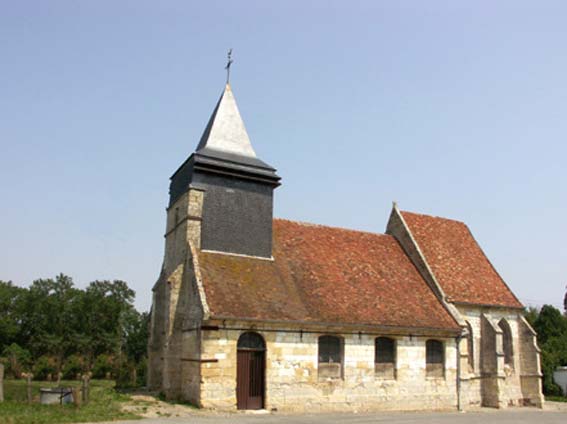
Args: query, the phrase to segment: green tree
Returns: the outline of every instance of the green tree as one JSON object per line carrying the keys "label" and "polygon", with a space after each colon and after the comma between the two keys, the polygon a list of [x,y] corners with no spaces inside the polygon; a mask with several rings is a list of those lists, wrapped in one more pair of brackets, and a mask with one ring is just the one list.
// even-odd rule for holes
{"label": "green tree", "polygon": [[133,362],[138,363],[147,355],[147,346],[149,331],[149,314],[146,312],[140,313],[132,308],[125,315],[123,330],[123,350],[127,357]]}
{"label": "green tree", "polygon": [[538,341],[542,344],[546,343],[548,339],[555,337],[567,336],[567,320],[558,309],[550,305],[544,305],[541,309],[537,318],[534,323],[534,328],[538,334]]}
{"label": "green tree", "polygon": [[129,288],[126,282],[119,280],[112,281],[95,281],[90,283],[85,292],[81,302],[81,309],[84,317],[80,322],[80,328],[76,331],[83,336],[79,343],[83,348],[83,352],[91,365],[96,355],[112,353],[119,356],[122,349],[123,335],[123,328],[126,315],[132,310],[135,292]]}
{"label": "green tree", "polygon": [[51,355],[55,360],[55,368],[57,373],[61,371],[64,357],[75,349],[76,342],[74,338],[75,334],[71,329],[72,322],[80,317],[73,316],[75,311],[73,306],[80,294],[80,290],[75,289],[72,278],[60,273],[55,279],[41,279],[33,281],[25,300],[25,316],[22,321],[22,335],[33,354],[34,358],[38,358],[43,355]]}
{"label": "green tree", "polygon": [[20,343],[19,337],[23,311],[22,303],[27,289],[15,286],[11,281],[5,282],[0,280],[0,351],[2,351],[7,347],[13,343]]}
{"label": "green tree", "polygon": [[130,368],[145,364],[146,348],[148,333],[148,313],[138,313],[132,305],[136,294],[123,280],[92,281],[85,290],[76,289],[71,278],[61,273],[54,278],[36,280],[27,288],[16,287],[10,282],[0,282],[0,352],[4,352],[4,361],[19,374],[23,368],[31,369],[32,365],[39,375],[56,374],[64,370],[69,377],[79,370],[92,369],[96,357],[106,357],[112,365],[127,363]]}
{"label": "green tree", "polygon": [[15,378],[21,378],[21,374],[24,372],[29,371],[32,362],[32,358],[30,352],[17,344],[13,343],[2,351],[2,355],[3,355],[6,361],[6,373],[10,375]]}
{"label": "green tree", "polygon": [[535,321],[536,321],[539,314],[539,310],[537,308],[533,307],[529,307],[525,308],[524,314],[526,319],[533,329],[535,326]]}
{"label": "green tree", "polygon": [[556,395],[561,394],[559,387],[553,381],[553,372],[557,366],[567,365],[567,317],[563,316],[559,310],[550,305],[544,305],[539,312],[534,323],[534,328],[538,334],[538,343],[541,350],[541,364],[543,376],[543,389],[545,394],[550,395]]}

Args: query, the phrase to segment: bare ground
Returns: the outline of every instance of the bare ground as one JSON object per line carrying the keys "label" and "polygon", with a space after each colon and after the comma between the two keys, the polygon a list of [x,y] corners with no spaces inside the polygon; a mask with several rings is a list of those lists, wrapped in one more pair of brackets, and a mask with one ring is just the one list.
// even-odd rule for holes
{"label": "bare ground", "polygon": [[[217,418],[221,421],[230,422],[236,417],[244,415],[264,415],[295,416],[297,419],[297,414],[283,414],[278,413],[272,414],[266,411],[226,412],[221,412],[210,410],[199,409],[191,405],[179,403],[174,403],[162,401],[156,397],[148,394],[139,393],[131,395],[132,400],[122,405],[125,411],[131,412],[144,418],[156,419],[163,418],[176,418],[180,419],[193,417],[194,418]],[[511,408],[504,411],[490,408],[477,408],[467,412],[475,414],[501,414],[504,412],[511,413],[534,412],[539,411],[544,412],[567,413],[567,403],[553,402],[545,402],[543,411],[532,408]],[[428,415],[432,413],[426,412],[416,414]],[[391,415],[391,413],[384,413],[384,415]],[[176,420],[166,420],[169,421],[178,421]],[[327,414],[321,414],[322,417]]]}

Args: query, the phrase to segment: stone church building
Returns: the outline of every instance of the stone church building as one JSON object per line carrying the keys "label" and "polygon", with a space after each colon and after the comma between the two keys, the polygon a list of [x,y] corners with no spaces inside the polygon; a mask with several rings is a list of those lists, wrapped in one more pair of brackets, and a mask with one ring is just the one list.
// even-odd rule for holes
{"label": "stone church building", "polygon": [[489,261],[464,222],[399,210],[394,203],[384,235],[272,218],[273,192],[282,183],[275,169],[258,158],[250,142],[231,89],[227,83],[195,151],[171,177],[163,268],[153,291],[149,352],[149,388],[164,392],[167,397],[188,401],[202,407],[224,410],[261,409],[284,411],[333,411],[465,409],[476,406],[501,407],[527,405],[542,407],[540,360],[534,332],[523,316],[523,307]]}

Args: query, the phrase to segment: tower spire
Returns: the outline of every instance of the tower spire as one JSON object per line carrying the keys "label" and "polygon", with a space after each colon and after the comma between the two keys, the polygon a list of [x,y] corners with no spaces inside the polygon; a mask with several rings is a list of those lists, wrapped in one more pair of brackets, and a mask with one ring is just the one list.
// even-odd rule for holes
{"label": "tower spire", "polygon": [[232,58],[232,49],[231,47],[228,51],[227,58],[227,64],[225,67],[226,72],[227,70],[226,84],[229,84],[230,74],[230,67],[233,62]]}
{"label": "tower spire", "polygon": [[200,249],[270,258],[272,253],[273,190],[281,184],[275,169],[258,158],[253,148],[241,117],[231,88],[228,82],[229,72],[232,61],[229,49],[227,68],[227,84],[211,116],[195,151],[171,177],[169,207],[193,197],[184,195],[192,189],[202,192],[202,217],[199,243]]}

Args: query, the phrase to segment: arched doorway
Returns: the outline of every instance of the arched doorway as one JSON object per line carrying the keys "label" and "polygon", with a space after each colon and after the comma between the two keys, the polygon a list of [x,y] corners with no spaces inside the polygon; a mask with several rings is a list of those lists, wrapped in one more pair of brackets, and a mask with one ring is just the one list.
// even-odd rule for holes
{"label": "arched doorway", "polygon": [[237,348],[237,409],[260,409],[264,408],[265,377],[265,343],[261,335],[253,332],[246,332],[241,335],[238,341]]}

